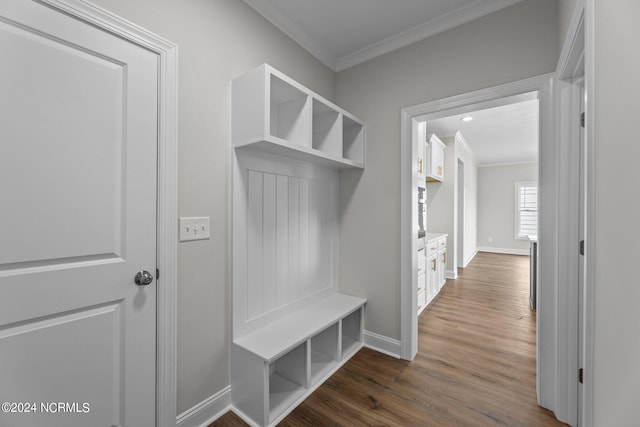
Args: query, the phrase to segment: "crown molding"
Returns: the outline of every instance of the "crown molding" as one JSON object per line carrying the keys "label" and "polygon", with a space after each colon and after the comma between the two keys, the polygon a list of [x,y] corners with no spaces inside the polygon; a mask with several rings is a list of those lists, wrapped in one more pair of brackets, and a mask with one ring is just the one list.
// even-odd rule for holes
{"label": "crown molding", "polygon": [[328,49],[314,39],[302,28],[290,19],[270,1],[260,0],[243,0],[252,8],[319,60],[335,72],[341,71],[434,35],[471,21],[517,3],[523,0],[497,0],[488,4],[486,0],[477,0],[467,5],[381,41],[339,58]]}
{"label": "crown molding", "polygon": [[500,0],[487,4],[485,0],[477,0],[472,3],[402,32],[347,55],[338,58],[336,64],[335,71],[341,71],[424,39],[453,28],[517,3],[523,0]]}
{"label": "crown molding", "polygon": [[536,165],[540,162],[533,160],[523,160],[521,161],[510,161],[500,162],[488,163],[478,164],[477,167],[480,168],[494,167],[509,166],[518,166],[531,165],[535,164]]}
{"label": "crown molding", "polygon": [[244,0],[247,4],[284,33],[332,70],[336,72],[336,65],[337,57],[315,40],[304,30],[281,12],[272,2],[263,0]]}

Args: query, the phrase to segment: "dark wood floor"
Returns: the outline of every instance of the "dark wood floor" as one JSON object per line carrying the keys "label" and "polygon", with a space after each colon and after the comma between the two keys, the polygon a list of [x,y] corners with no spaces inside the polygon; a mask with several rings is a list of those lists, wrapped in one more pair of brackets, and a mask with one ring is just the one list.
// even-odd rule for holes
{"label": "dark wood floor", "polygon": [[[550,412],[537,406],[535,387],[535,314],[528,307],[528,257],[479,253],[468,267],[460,270],[458,280],[449,280],[437,299],[424,311],[419,320],[419,353],[413,362],[402,361],[365,348],[356,355],[287,417],[280,426],[562,426]],[[229,412],[210,426],[246,426],[244,422]]]}

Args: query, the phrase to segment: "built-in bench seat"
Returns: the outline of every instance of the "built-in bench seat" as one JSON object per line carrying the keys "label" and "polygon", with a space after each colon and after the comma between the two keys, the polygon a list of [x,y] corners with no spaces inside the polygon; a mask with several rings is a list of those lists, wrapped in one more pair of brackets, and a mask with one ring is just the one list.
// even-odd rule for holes
{"label": "built-in bench seat", "polygon": [[293,313],[279,319],[249,334],[234,340],[231,357],[232,373],[232,393],[235,409],[241,417],[251,424],[260,426],[275,425],[283,418],[362,347],[363,311],[366,299],[335,293]]}

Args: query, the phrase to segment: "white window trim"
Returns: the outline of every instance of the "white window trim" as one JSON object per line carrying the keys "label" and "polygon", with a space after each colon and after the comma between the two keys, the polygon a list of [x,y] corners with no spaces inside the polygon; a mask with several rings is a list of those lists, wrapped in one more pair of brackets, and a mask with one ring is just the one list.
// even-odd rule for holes
{"label": "white window trim", "polygon": [[519,191],[521,187],[538,187],[538,183],[533,181],[515,181],[514,204],[514,239],[519,240],[528,240],[528,235],[519,235],[520,213],[520,206],[519,201],[520,195],[520,191]]}

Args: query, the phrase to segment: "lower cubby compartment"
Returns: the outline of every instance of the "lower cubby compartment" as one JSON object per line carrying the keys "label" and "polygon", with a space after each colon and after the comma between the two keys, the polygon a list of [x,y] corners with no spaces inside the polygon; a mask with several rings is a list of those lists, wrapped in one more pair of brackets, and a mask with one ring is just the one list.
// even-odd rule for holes
{"label": "lower cubby compartment", "polygon": [[352,356],[362,345],[362,332],[356,329],[362,327],[362,316],[366,299],[335,293],[260,328],[233,341],[231,355],[231,376],[232,404],[235,412],[251,426],[275,426]]}
{"label": "lower cubby compartment", "polygon": [[295,402],[299,398],[303,395],[307,387],[306,362],[306,343],[303,343],[279,358],[268,366],[269,372],[269,392],[268,396],[269,402],[269,421],[271,422]]}
{"label": "lower cubby compartment", "polygon": [[362,345],[362,321],[361,310],[359,309],[342,319],[342,357],[349,357]]}
{"label": "lower cubby compartment", "polygon": [[315,384],[322,380],[323,377],[336,367],[340,358],[338,350],[338,337],[339,325],[336,323],[315,336],[311,338],[311,352],[310,356],[311,360],[311,383]]}

